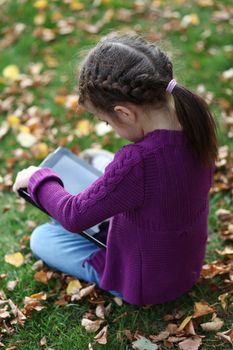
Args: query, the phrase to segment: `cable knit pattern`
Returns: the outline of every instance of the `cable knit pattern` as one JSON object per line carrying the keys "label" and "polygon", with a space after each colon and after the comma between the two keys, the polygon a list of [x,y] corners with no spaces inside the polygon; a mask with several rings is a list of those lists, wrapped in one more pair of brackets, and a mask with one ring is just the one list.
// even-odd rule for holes
{"label": "cable knit pattern", "polygon": [[[104,174],[82,192],[76,195],[72,195],[65,190],[62,181],[52,169],[43,168],[34,173],[29,181],[28,190],[33,199],[68,230],[77,233],[110,218],[110,222],[107,240],[107,249],[97,248],[97,251],[84,261],[84,264],[91,264],[96,270],[100,277],[100,287],[106,290],[113,290],[121,292],[124,300],[132,304],[140,305],[147,304],[157,304],[175,299],[189,290],[198,280],[204,259],[208,235],[208,194],[212,183],[215,166],[203,167],[198,161],[185,135],[183,130],[174,130],[158,129],[148,133],[141,141],[123,146],[115,155],[114,159],[105,169]],[[77,182],[79,177],[77,173]]]}
{"label": "cable knit pattern", "polygon": [[[134,150],[135,146],[126,145],[121,148],[115,155],[113,160],[105,169],[105,175],[104,180],[100,182],[98,181],[92,186],[91,190],[84,191],[82,197],[78,200],[80,200],[80,208],[79,213],[81,214],[85,213],[87,209],[96,204],[97,201],[101,200],[107,196],[110,192],[115,190],[118,185],[127,175],[134,165],[142,161],[141,153],[135,153]],[[127,146],[127,152],[125,151]]]}

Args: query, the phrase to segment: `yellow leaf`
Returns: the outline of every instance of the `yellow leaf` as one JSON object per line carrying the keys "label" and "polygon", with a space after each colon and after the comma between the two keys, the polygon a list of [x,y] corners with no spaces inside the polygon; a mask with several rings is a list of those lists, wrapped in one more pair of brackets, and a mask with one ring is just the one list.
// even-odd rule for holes
{"label": "yellow leaf", "polygon": [[31,150],[32,152],[32,153],[36,159],[41,159],[45,158],[48,154],[49,150],[47,144],[41,142],[41,143],[33,145]]}
{"label": "yellow leaf", "polygon": [[199,18],[197,14],[196,13],[192,13],[187,15],[186,15],[182,18],[181,23],[181,25],[185,28],[186,28],[190,25],[198,25],[199,23]]}
{"label": "yellow leaf", "polygon": [[20,72],[17,66],[15,65],[9,65],[3,69],[3,73],[2,73],[4,78],[13,80],[17,78],[19,76]]}
{"label": "yellow leaf", "polygon": [[16,253],[4,255],[6,256],[4,258],[6,262],[17,267],[21,266],[24,262],[24,258],[22,254],[20,252],[16,252]]}
{"label": "yellow leaf", "polygon": [[77,293],[78,290],[82,288],[82,286],[79,280],[77,279],[73,280],[71,280],[68,285],[66,289],[66,293],[69,295],[71,295]]}
{"label": "yellow leaf", "polygon": [[30,128],[29,127],[24,125],[20,125],[19,128],[19,132],[30,134]]}
{"label": "yellow leaf", "polygon": [[82,10],[84,7],[84,5],[77,0],[71,0],[70,7],[71,10]]}
{"label": "yellow leaf", "polygon": [[37,0],[34,4],[33,6],[38,9],[41,10],[43,10],[47,8],[48,7],[48,3],[47,0]]}
{"label": "yellow leaf", "polygon": [[187,317],[182,321],[182,322],[179,327],[178,330],[180,331],[184,329],[185,327],[190,321],[192,317],[192,315]]}
{"label": "yellow leaf", "polygon": [[202,300],[200,302],[196,302],[194,306],[194,311],[193,318],[195,318],[212,313],[215,311],[206,301]]}
{"label": "yellow leaf", "polygon": [[45,19],[46,19],[45,13],[39,13],[34,17],[33,22],[34,20],[34,24],[39,25],[43,25],[45,23]]}
{"label": "yellow leaf", "polygon": [[56,95],[54,98],[54,102],[60,105],[64,105],[64,104],[66,100],[66,96],[62,95]]}
{"label": "yellow leaf", "polygon": [[103,21],[110,22],[112,19],[114,15],[114,13],[113,9],[108,9],[105,13],[103,17]]}
{"label": "yellow leaf", "polygon": [[8,123],[12,126],[16,126],[20,124],[20,121],[19,117],[13,114],[9,115],[8,114],[7,119]]}
{"label": "yellow leaf", "polygon": [[93,129],[93,125],[90,121],[86,119],[84,119],[80,120],[76,125],[76,128],[77,136],[85,136],[90,134],[90,133]]}

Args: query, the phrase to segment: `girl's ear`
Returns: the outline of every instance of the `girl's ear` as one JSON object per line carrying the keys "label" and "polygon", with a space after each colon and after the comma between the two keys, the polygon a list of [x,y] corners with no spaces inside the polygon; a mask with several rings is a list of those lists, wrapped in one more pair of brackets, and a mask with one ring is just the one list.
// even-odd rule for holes
{"label": "girl's ear", "polygon": [[115,111],[118,117],[120,122],[128,124],[130,124],[134,123],[136,118],[135,114],[133,110],[124,106],[118,105],[114,107],[114,111]]}

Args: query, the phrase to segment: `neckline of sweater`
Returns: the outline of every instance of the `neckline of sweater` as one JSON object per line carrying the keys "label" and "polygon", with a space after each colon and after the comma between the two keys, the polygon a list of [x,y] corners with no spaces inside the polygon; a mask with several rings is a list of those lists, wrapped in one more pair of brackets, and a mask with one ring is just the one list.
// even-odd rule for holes
{"label": "neckline of sweater", "polygon": [[161,134],[167,133],[172,134],[170,133],[175,133],[179,135],[179,134],[182,135],[184,134],[184,130],[182,129],[155,129],[155,130],[148,132],[144,137],[144,139],[150,136],[154,135],[158,133],[163,133]]}

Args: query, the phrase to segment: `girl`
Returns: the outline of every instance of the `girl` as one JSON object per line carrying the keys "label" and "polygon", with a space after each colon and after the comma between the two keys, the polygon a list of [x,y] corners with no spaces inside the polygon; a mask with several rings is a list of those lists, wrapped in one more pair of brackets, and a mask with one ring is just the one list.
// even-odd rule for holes
{"label": "girl", "polygon": [[[106,167],[103,175],[85,190],[76,195],[72,195],[65,190],[62,181],[56,173],[49,168],[30,167],[18,173],[14,187],[15,192],[19,187],[26,187],[35,202],[46,209],[55,220],[53,223],[47,223],[36,228],[31,235],[31,248],[33,253],[54,268],[87,281],[94,281],[97,285],[128,302],[136,305],[157,304],[173,300],[190,290],[198,279],[204,261],[208,230],[208,216],[209,210],[208,195],[212,182],[218,148],[215,122],[204,100],[188,89],[182,86],[174,80],[171,60],[154,43],[150,43],[138,34],[118,34],[105,36],[87,55],[82,61],[79,79],[79,104],[107,123],[122,137],[133,142],[124,146],[116,152],[114,158]],[[99,248],[76,233],[99,223],[111,217],[108,232],[107,249]]]}

